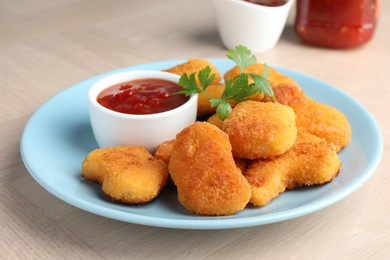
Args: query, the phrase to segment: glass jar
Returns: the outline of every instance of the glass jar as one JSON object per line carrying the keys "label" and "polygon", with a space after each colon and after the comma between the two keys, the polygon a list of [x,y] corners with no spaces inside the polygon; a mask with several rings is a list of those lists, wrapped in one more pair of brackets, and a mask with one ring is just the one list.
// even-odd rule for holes
{"label": "glass jar", "polygon": [[370,40],[374,33],[379,12],[379,0],[297,0],[297,10],[295,22],[295,30],[299,37],[308,43],[319,46],[334,48],[347,48],[356,46],[364,43]]}

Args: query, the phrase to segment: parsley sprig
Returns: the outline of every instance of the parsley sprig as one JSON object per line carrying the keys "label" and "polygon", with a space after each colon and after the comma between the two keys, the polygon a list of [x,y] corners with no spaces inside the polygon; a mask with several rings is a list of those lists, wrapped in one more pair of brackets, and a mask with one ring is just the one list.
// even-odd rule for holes
{"label": "parsley sprig", "polygon": [[[273,90],[270,83],[266,78],[268,77],[268,67],[266,63],[262,75],[251,73],[245,73],[245,69],[249,66],[258,63],[256,58],[246,46],[238,45],[233,49],[229,49],[226,55],[228,58],[235,62],[240,69],[240,74],[225,82],[225,90],[220,98],[215,98],[206,92],[207,87],[211,85],[215,78],[215,73],[211,74],[211,69],[207,66],[200,71],[189,75],[185,72],[180,78],[179,85],[183,87],[183,90],[177,93],[188,95],[198,93],[206,95],[209,99],[211,107],[216,107],[216,113],[218,113],[221,120],[224,120],[232,110],[231,104],[228,102],[231,101],[240,102],[248,100],[253,94],[262,92],[276,100]],[[197,75],[200,86],[198,87],[196,80]],[[253,79],[253,83],[248,84],[251,77]]]}

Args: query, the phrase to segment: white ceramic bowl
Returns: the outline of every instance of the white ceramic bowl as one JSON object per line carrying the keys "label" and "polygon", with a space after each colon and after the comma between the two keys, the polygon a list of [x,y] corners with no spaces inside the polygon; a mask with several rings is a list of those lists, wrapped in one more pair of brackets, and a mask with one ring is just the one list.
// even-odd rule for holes
{"label": "white ceramic bowl", "polygon": [[228,48],[233,48],[238,45],[243,45],[249,48],[252,52],[257,53],[265,52],[273,48],[278,41],[285,26],[288,15],[294,0],[287,0],[286,4],[275,7],[269,7],[251,3],[241,0],[210,0],[214,9],[217,21],[220,36],[224,45]]}
{"label": "white ceramic bowl", "polygon": [[131,71],[113,74],[99,80],[91,86],[88,93],[90,121],[96,141],[100,147],[107,147],[121,145],[139,145],[144,146],[149,152],[154,152],[158,145],[163,142],[175,138],[176,134],[196,120],[197,106],[197,95],[192,95],[187,102],[177,108],[161,113],[141,115],[135,115],[122,113],[111,110],[103,106],[97,102],[98,95],[105,89],[116,84],[139,79],[154,78],[171,81],[177,83],[179,80],[179,76],[171,73],[159,71]]}

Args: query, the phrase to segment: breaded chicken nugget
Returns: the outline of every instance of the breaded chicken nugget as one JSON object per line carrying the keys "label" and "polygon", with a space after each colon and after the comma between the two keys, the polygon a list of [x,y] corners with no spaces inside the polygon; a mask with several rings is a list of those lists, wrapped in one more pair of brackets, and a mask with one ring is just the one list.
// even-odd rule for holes
{"label": "breaded chicken nugget", "polygon": [[112,200],[124,203],[134,204],[145,203],[151,201],[159,194],[161,189],[166,183],[168,176],[168,169],[167,164],[151,155],[145,148],[138,146],[118,146],[114,147],[97,149],[91,152],[85,159],[82,165],[82,177],[102,184],[102,189],[105,194],[109,196]]}
{"label": "breaded chicken nugget", "polygon": [[[294,110],[296,114],[296,120],[297,126],[300,132],[304,132],[312,134],[324,139],[330,143],[334,144],[336,148],[336,151],[339,151],[351,141],[352,132],[351,127],[345,115],[335,108],[316,101],[305,95],[302,89],[295,85],[291,84],[279,84],[273,85],[273,89],[278,102],[285,105],[291,106]],[[272,101],[267,96],[263,101]]]}
{"label": "breaded chicken nugget", "polygon": [[218,128],[206,122],[196,122],[179,133],[176,138],[176,142],[171,157],[169,165],[169,171],[178,191],[178,198],[180,203],[189,211],[199,215],[226,215],[233,214],[245,208],[251,196],[251,188],[247,181],[235,164],[231,151],[231,146],[227,135]]}
{"label": "breaded chicken nugget", "polygon": [[292,149],[285,153],[272,159],[258,159],[251,162],[248,167],[245,176],[252,187],[252,196],[250,201],[253,205],[260,206],[265,205],[287,189],[293,189],[297,187],[323,184],[332,181],[340,171],[341,163],[333,145],[320,138],[313,135],[303,133],[299,135]]}
{"label": "breaded chicken nugget", "polygon": [[253,101],[247,101],[236,104],[236,106],[228,116],[222,123],[222,130],[228,134],[233,150],[233,154],[235,158],[243,158],[252,159],[273,157],[284,153],[292,147],[297,137],[297,129],[295,121],[295,113],[291,107],[275,103],[268,103]]}
{"label": "breaded chicken nugget", "polygon": [[[271,84],[273,86],[277,84],[285,83],[292,84],[298,86],[298,84],[292,79],[280,73],[274,69],[270,67],[268,67],[268,75],[267,79]],[[245,68],[244,72],[247,73],[251,73],[261,75],[264,70],[265,66],[266,65],[258,63],[260,64],[254,64],[249,66]],[[225,82],[235,77],[241,73],[240,69],[237,65],[224,74],[224,78]],[[261,101],[264,97],[264,93],[256,93],[250,97],[250,100],[259,101]],[[250,78],[249,82],[251,83],[254,81]]]}
{"label": "breaded chicken nugget", "polygon": [[[189,59],[188,62],[180,64],[176,66],[166,70],[165,71],[177,74],[181,76],[182,74],[186,73],[189,75],[193,73],[197,73],[207,66],[210,66],[211,72],[215,74],[215,78],[212,85],[210,85],[205,91],[211,96],[217,98],[221,97],[222,93],[224,92],[225,86],[224,84],[218,84],[221,80],[221,76],[219,72],[214,65],[210,62],[206,60],[198,59]],[[209,100],[207,96],[203,94],[198,94],[198,105],[197,116],[209,115],[210,114],[215,113],[216,108],[211,108]],[[200,87],[200,85],[197,76],[196,81]]]}

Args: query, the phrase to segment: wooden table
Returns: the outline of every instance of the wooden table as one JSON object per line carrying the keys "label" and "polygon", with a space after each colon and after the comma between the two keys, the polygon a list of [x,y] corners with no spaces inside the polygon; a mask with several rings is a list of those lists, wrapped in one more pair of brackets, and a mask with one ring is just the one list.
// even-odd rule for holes
{"label": "wooden table", "polygon": [[25,125],[34,111],[48,99],[62,90],[80,81],[111,70],[147,62],[194,57],[224,58],[225,50],[221,43],[209,1],[169,0],[165,1],[149,0],[138,1],[120,0],[113,1],[95,0],[58,0],[54,1],[0,0],[0,147],[0,259],[241,259],[385,259],[390,257],[390,190],[387,186],[390,182],[390,108],[389,73],[390,55],[390,1],[382,1],[380,21],[374,39],[362,47],[349,50],[333,50],[310,47],[302,44],[295,35],[292,25],[294,11],[280,41],[274,49],[266,53],[257,55],[259,61],[275,64],[315,76],[337,86],[359,101],[369,110],[380,124],[385,141],[382,161],[372,177],[359,189],[340,202],[309,215],[287,221],[267,225],[237,229],[221,230],[186,230],[158,228],[121,222],[94,215],[74,207],[54,197],[34,181],[22,163],[19,147],[20,138]]}

